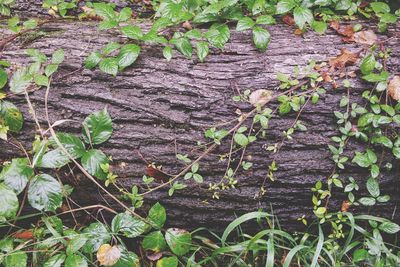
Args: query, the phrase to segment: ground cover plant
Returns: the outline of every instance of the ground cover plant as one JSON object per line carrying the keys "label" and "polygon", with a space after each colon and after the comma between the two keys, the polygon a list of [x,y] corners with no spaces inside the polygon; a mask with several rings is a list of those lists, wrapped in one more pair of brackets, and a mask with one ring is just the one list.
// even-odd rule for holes
{"label": "ground cover plant", "polygon": [[[123,6],[105,1],[46,0],[40,3],[45,17],[18,17],[18,1],[0,0],[2,23],[0,51],[22,42],[29,63],[23,64],[0,58],[0,141],[18,149],[23,155],[3,159],[0,175],[0,263],[6,267],[15,266],[248,266],[400,266],[399,234],[400,226],[396,216],[378,216],[382,204],[388,203],[397,196],[387,194],[382,182],[389,171],[397,171],[400,158],[400,68],[390,64],[394,52],[386,45],[393,40],[400,40],[399,34],[381,39],[399,27],[400,7],[396,1],[326,0],[304,0],[144,1],[132,9],[130,0]],[[325,61],[309,61],[308,65],[295,67],[291,73],[276,73],[277,87],[264,89],[240,88],[230,96],[236,106],[247,105],[250,109],[238,109],[235,118],[206,128],[194,148],[200,152],[196,156],[178,152],[174,155],[183,167],[177,173],[167,174],[157,162],[150,162],[140,154],[147,165],[140,182],[129,187],[122,183],[112,157],[102,148],[114,139],[116,117],[106,107],[91,112],[83,121],[54,118],[49,106],[53,86],[67,76],[85,72],[115,79],[135,65],[146,49],[155,49],[171,64],[183,60],[195,60],[201,65],[232,41],[233,32],[245,32],[249,42],[261,53],[266,53],[273,40],[268,27],[282,23],[300,37],[314,31],[322,36],[328,31],[334,31],[344,43],[356,43],[359,51],[341,50],[337,56]],[[319,180],[309,189],[311,197],[305,209],[312,210],[313,216],[301,216],[296,220],[302,231],[293,231],[283,228],[273,210],[259,210],[256,206],[248,213],[240,214],[221,231],[214,231],[207,227],[177,228],[168,223],[169,210],[164,207],[162,198],[145,209],[149,195],[165,190],[165,198],[174,198],[194,183],[207,188],[207,198],[217,200],[240,186],[239,174],[250,175],[254,164],[246,152],[259,140],[269,140],[270,125],[295,114],[290,126],[281,133],[278,142],[266,143],[263,152],[277,157],[286,143],[296,139],[298,134],[307,134],[308,127],[301,117],[310,106],[318,105],[328,90],[340,90],[344,92],[331,113],[336,121],[333,134],[325,147],[331,154],[330,175]],[[107,32],[123,37],[122,41],[110,41],[100,49],[87,48],[84,62],[78,68],[60,77],[59,73],[69,54],[54,43],[51,55],[30,46],[31,41],[49,33],[41,31],[53,23],[61,23],[73,20],[97,24],[98,35]],[[64,176],[75,178],[74,173],[78,173],[118,207],[103,204],[80,206],[74,198],[74,184]],[[213,153],[226,164],[219,181],[207,181],[207,174],[213,171],[203,167],[202,161]],[[269,184],[277,182],[275,174],[280,166],[276,159],[265,163],[266,174],[255,197],[260,199],[267,193]],[[23,133],[26,115],[36,130],[28,147],[19,139]],[[368,89],[361,91],[362,103],[354,100],[352,79],[361,79]],[[347,173],[356,167],[362,169],[365,178],[360,182]],[[44,110],[38,109],[31,97],[41,92]],[[81,125],[79,132],[63,131],[70,122]],[[345,200],[333,210],[332,202],[344,196]],[[352,142],[360,144],[363,150],[353,151]],[[86,220],[82,220],[75,215],[84,212]],[[365,22],[373,23],[373,28],[366,28]]]}

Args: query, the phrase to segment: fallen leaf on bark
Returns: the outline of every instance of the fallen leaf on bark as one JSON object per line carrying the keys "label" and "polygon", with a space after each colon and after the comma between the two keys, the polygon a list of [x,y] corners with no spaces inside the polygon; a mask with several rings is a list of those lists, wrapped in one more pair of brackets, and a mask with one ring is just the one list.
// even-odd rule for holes
{"label": "fallen leaf on bark", "polygon": [[263,106],[271,100],[272,96],[272,92],[268,90],[263,89],[259,89],[251,93],[249,98],[249,102],[254,106]]}
{"label": "fallen leaf on bark", "polygon": [[354,34],[354,41],[358,43],[369,45],[372,45],[377,42],[377,38],[378,39],[375,33],[371,30],[366,30],[368,31],[361,31]]}
{"label": "fallen leaf on bark", "polygon": [[394,76],[389,83],[388,88],[388,93],[391,98],[395,100],[400,101],[400,76]]}
{"label": "fallen leaf on bark", "polygon": [[358,54],[350,52],[350,51],[345,48],[344,48],[341,50],[341,54],[335,58],[330,59],[329,62],[329,66],[331,67],[331,71],[335,69],[342,69],[346,66],[355,64],[357,61],[359,57]]}
{"label": "fallen leaf on bark", "polygon": [[101,245],[97,252],[97,260],[99,261],[100,265],[107,266],[111,266],[117,263],[120,257],[121,257],[121,253],[118,247],[109,245],[110,244],[104,244],[102,245]]}
{"label": "fallen leaf on bark", "polygon": [[295,24],[294,18],[291,16],[287,14],[288,15],[286,15],[282,17],[282,21],[286,24],[290,26],[294,26]]}
{"label": "fallen leaf on bark", "polygon": [[22,230],[24,231],[17,232],[13,234],[14,238],[21,239],[29,240],[30,239],[34,239],[33,231],[31,230]]}

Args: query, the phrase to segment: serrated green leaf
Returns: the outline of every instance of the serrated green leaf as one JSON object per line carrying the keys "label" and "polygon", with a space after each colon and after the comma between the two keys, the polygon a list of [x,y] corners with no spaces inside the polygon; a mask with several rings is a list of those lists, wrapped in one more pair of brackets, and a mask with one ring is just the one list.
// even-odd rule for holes
{"label": "serrated green leaf", "polygon": [[242,17],[238,22],[236,28],[237,31],[242,31],[250,29],[252,29],[255,24],[255,22],[249,17]]}
{"label": "serrated green leaf", "polygon": [[215,47],[221,49],[223,49],[224,46],[228,41],[230,37],[230,31],[228,26],[224,24],[216,23],[214,23],[210,28],[204,35],[211,44]]}
{"label": "serrated green leaf", "polygon": [[88,267],[88,263],[87,263],[86,259],[81,256],[77,254],[67,255],[65,262],[65,267]]}
{"label": "serrated green leaf", "polygon": [[178,258],[174,256],[170,257],[165,257],[158,260],[156,264],[156,267],[177,267],[178,265]]}
{"label": "serrated green leaf", "polygon": [[390,234],[395,234],[400,231],[400,226],[397,224],[392,222],[386,221],[388,222],[383,222],[383,223],[379,225],[379,229],[384,232]]}
{"label": "serrated green leaf", "polygon": [[54,169],[60,168],[68,164],[70,161],[69,157],[60,149],[55,149],[47,152],[42,156],[41,160],[37,165],[38,167]]}
{"label": "serrated green leaf", "polygon": [[82,156],[81,161],[82,165],[87,172],[92,175],[101,180],[106,180],[107,178],[107,174],[102,170],[101,165],[109,163],[109,161],[107,157],[102,151],[96,149],[92,149],[88,151]]}
{"label": "serrated green leaf", "polygon": [[101,60],[101,54],[98,52],[92,52],[85,60],[84,64],[85,68],[90,69],[91,69],[97,66]]}
{"label": "serrated green leaf", "polygon": [[33,169],[29,166],[29,162],[27,158],[14,158],[10,163],[4,166],[0,174],[0,180],[3,180],[5,185],[9,188],[13,190],[16,194],[20,194],[25,188],[28,181],[34,174]]}
{"label": "serrated green leaf", "polygon": [[295,8],[297,4],[296,3],[294,0],[282,0],[278,2],[277,7],[276,13],[279,14],[281,14],[286,13],[290,11],[294,8]]}
{"label": "serrated green leaf", "polygon": [[121,213],[116,215],[113,219],[111,224],[111,228],[114,233],[118,233],[118,232],[122,233],[125,237],[132,238],[136,237],[140,235],[145,232],[148,228],[148,225],[142,221],[136,218],[129,214],[125,213]]}
{"label": "serrated green leaf", "polygon": [[24,67],[18,70],[13,74],[9,84],[10,88],[10,91],[17,94],[20,93],[24,92],[24,90],[28,87],[32,80],[32,76],[29,74],[28,69]]}
{"label": "serrated green leaf", "polygon": [[6,101],[1,101],[0,99],[0,121],[2,120],[4,124],[8,127],[10,131],[18,133],[22,129],[23,123],[24,122],[22,114],[18,108],[15,105],[10,102]]}
{"label": "serrated green leaf", "polygon": [[143,33],[140,27],[132,25],[128,25],[121,28],[121,32],[129,38],[132,39],[139,40],[143,37]]}
{"label": "serrated green leaf", "polygon": [[83,234],[87,237],[87,241],[83,247],[83,251],[90,254],[97,251],[102,244],[108,243],[111,239],[111,235],[105,226],[101,223],[97,222],[98,223],[93,223],[91,224],[82,231],[82,235]]}
{"label": "serrated green leaf", "polygon": [[98,16],[100,16],[108,20],[114,20],[116,19],[116,15],[114,10],[112,6],[110,4],[104,3],[93,3],[94,10]]}
{"label": "serrated green leaf", "polygon": [[209,51],[208,43],[206,42],[200,41],[196,43],[197,53],[197,55],[200,61],[203,62],[204,62],[205,57],[208,55]]}
{"label": "serrated green leaf", "polygon": [[64,262],[66,258],[66,256],[65,255],[60,253],[61,254],[56,254],[52,256],[44,263],[43,267],[61,267],[61,266]]}
{"label": "serrated green leaf", "polygon": [[147,250],[151,250],[154,252],[158,252],[163,250],[166,249],[167,245],[164,237],[161,231],[156,231],[148,234],[144,237],[142,244],[143,248]]}
{"label": "serrated green leaf", "polygon": [[172,57],[172,48],[169,46],[165,46],[163,50],[163,54],[164,58],[168,61],[170,61]]}
{"label": "serrated green leaf", "polygon": [[118,63],[119,63],[117,58],[103,58],[99,63],[99,68],[104,72],[111,75],[116,76],[118,72]]}
{"label": "serrated green leaf", "polygon": [[111,136],[113,131],[111,118],[106,109],[95,112],[86,117],[82,125],[83,125],[82,132],[85,142],[89,144],[99,144],[103,143],[108,140]]}
{"label": "serrated green leaf", "polygon": [[48,86],[49,80],[47,76],[43,75],[35,75],[34,77],[34,81],[36,85],[41,86]]}
{"label": "serrated green leaf", "polygon": [[121,49],[118,56],[118,64],[120,69],[124,69],[124,68],[129,66],[133,64],[136,60],[139,55],[140,51],[140,46],[139,46],[135,44],[126,44],[128,45],[124,45]]}
{"label": "serrated green leaf", "polygon": [[[85,147],[83,143],[79,138],[74,135],[66,133],[57,133],[56,136],[59,141],[68,152],[74,159],[82,157],[85,152],[86,152]],[[50,144],[55,148],[59,147],[57,143],[53,137],[52,136],[49,140]]]}
{"label": "serrated green leaf", "polygon": [[47,174],[38,174],[31,180],[28,191],[28,199],[31,206],[36,209],[46,211],[54,211],[61,206],[62,202],[62,190],[61,185],[56,179],[51,176]]}
{"label": "serrated green leaf", "polygon": [[0,89],[4,87],[7,84],[8,76],[5,70],[1,68],[0,69]]}
{"label": "serrated green leaf", "polygon": [[293,13],[294,17],[294,20],[297,26],[301,29],[303,29],[306,23],[312,24],[311,23],[313,22],[314,18],[311,10],[307,8],[302,6],[299,6],[295,8]]}
{"label": "serrated green leaf", "polygon": [[253,32],[253,41],[256,47],[262,51],[265,51],[267,48],[269,44],[270,40],[270,34],[267,30],[260,27],[254,27]]}
{"label": "serrated green leaf", "polygon": [[178,256],[182,256],[186,254],[190,250],[192,243],[192,241],[191,234],[185,230],[176,228],[168,228],[165,234],[165,238],[168,245],[173,253]]}
{"label": "serrated green leaf", "polygon": [[170,40],[171,44],[174,44],[178,51],[188,58],[191,58],[193,50],[192,46],[188,38],[184,37],[179,37],[181,38],[172,39]]}
{"label": "serrated green leaf", "polygon": [[6,184],[2,183],[0,185],[0,220],[2,220],[15,217],[19,207],[19,204],[17,196],[13,190],[5,185]]}
{"label": "serrated green leaf", "polygon": [[64,55],[65,57],[64,51],[63,49],[59,49],[55,51],[52,56],[52,63],[55,64],[59,64],[63,62],[64,60]]}
{"label": "serrated green leaf", "polygon": [[166,220],[166,211],[164,207],[159,203],[157,201],[157,203],[153,205],[151,209],[149,210],[148,219],[150,220],[160,228],[162,228],[163,227]]}

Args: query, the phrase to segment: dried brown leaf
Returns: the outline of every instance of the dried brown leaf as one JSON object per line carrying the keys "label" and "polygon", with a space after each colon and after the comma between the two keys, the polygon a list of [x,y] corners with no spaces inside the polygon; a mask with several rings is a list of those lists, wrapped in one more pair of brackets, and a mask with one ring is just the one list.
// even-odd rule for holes
{"label": "dried brown leaf", "polygon": [[388,86],[387,91],[390,97],[395,100],[400,101],[400,76],[394,76],[390,81]]}
{"label": "dried brown leaf", "polygon": [[249,98],[249,102],[254,106],[263,106],[271,100],[272,96],[272,92],[268,90],[263,89],[259,89],[251,93]]}
{"label": "dried brown leaf", "polygon": [[109,245],[110,244],[104,244],[102,245],[101,245],[97,252],[97,260],[99,261],[100,265],[107,266],[111,266],[117,263],[120,257],[121,257],[121,253],[118,247]]}
{"label": "dried brown leaf", "polygon": [[329,62],[329,66],[331,67],[331,71],[335,69],[342,69],[346,66],[355,64],[357,61],[359,57],[358,54],[350,52],[350,51],[345,48],[344,48],[341,50],[341,54],[335,58],[330,59]]}
{"label": "dried brown leaf", "polygon": [[354,41],[358,43],[369,45],[372,45],[377,42],[378,39],[376,34],[371,30],[366,30],[368,31],[361,31],[354,34]]}
{"label": "dried brown leaf", "polygon": [[286,15],[282,17],[282,21],[286,24],[290,26],[294,26],[295,24],[294,18],[292,16],[287,14],[288,15]]}

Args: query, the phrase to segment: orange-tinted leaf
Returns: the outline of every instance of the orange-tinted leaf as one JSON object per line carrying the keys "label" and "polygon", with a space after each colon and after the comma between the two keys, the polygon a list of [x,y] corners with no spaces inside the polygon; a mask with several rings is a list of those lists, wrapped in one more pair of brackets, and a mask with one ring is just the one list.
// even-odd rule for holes
{"label": "orange-tinted leaf", "polygon": [[18,232],[14,233],[13,236],[18,239],[25,239],[29,240],[30,239],[34,239],[34,235],[32,230],[30,228],[29,230],[25,230]]}
{"label": "orange-tinted leaf", "polygon": [[282,21],[286,24],[290,26],[294,26],[295,24],[294,18],[290,15],[288,14],[282,17]]}
{"label": "orange-tinted leaf", "polygon": [[329,61],[329,65],[331,68],[331,70],[338,69],[342,69],[346,66],[355,64],[357,61],[359,57],[358,58],[358,54],[350,52],[350,51],[345,48],[344,47],[341,51],[341,54],[335,58],[330,59]]}
{"label": "orange-tinted leaf", "polygon": [[400,101],[400,76],[394,76],[390,81],[388,87],[387,91],[388,91],[389,96],[395,100]]}
{"label": "orange-tinted leaf", "polygon": [[349,201],[343,201],[342,204],[341,208],[341,212],[347,212],[351,205]]}
{"label": "orange-tinted leaf", "polygon": [[99,261],[100,265],[107,266],[111,266],[117,263],[120,257],[121,257],[121,253],[118,247],[109,245],[110,244],[104,244],[102,245],[101,245],[97,252],[97,260]]}
{"label": "orange-tinted leaf", "polygon": [[147,176],[153,177],[157,182],[167,182],[171,175],[169,175],[161,170],[161,167],[154,166],[156,165],[154,164],[149,164],[146,168],[146,172]]}

